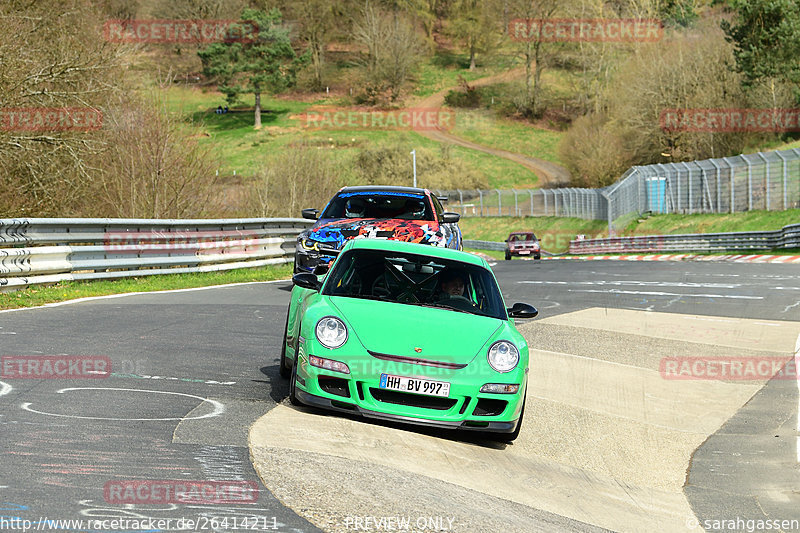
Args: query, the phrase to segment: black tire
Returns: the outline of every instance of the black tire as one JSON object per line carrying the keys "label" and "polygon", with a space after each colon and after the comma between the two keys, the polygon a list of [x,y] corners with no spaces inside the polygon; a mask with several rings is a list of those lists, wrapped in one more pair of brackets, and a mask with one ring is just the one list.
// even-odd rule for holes
{"label": "black tire", "polygon": [[535,255],[534,258],[535,260],[539,260],[541,259],[541,255],[539,254]]}
{"label": "black tire", "polygon": [[289,313],[287,310],[286,324],[285,322],[284,333],[280,357],[280,365],[279,372],[281,377],[285,379],[290,377],[291,373],[291,369],[287,365],[286,353],[286,349],[288,333],[288,325]]}
{"label": "black tire", "polygon": [[508,251],[506,251],[505,254],[505,260],[511,260],[512,258],[511,253]]}
{"label": "black tire", "polygon": [[289,387],[289,398],[290,404],[294,406],[298,406],[302,405],[296,394],[297,367],[297,362],[295,359],[294,365],[293,363]]}

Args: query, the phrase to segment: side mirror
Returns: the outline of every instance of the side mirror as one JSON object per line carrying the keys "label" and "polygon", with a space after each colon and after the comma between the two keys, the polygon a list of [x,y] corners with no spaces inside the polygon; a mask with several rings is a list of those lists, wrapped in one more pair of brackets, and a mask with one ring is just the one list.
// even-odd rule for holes
{"label": "side mirror", "polygon": [[462,216],[458,213],[448,212],[444,212],[442,215],[442,222],[445,223],[456,223],[460,220],[460,216]]}
{"label": "side mirror", "polygon": [[538,314],[538,310],[534,307],[528,304],[524,303],[515,303],[511,308],[507,309],[508,314],[510,318],[518,318],[523,319],[536,317]]}
{"label": "side mirror", "polygon": [[302,216],[304,219],[317,220],[319,214],[319,210],[310,208],[307,208],[302,210]]}
{"label": "side mirror", "polygon": [[321,285],[315,274],[306,272],[300,272],[302,273],[295,274],[292,278],[292,282],[296,285],[306,289],[317,291],[320,289]]}

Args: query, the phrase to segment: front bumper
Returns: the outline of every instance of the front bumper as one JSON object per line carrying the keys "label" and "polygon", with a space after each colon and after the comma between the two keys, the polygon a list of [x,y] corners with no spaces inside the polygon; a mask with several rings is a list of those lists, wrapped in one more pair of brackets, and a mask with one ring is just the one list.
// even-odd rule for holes
{"label": "front bumper", "polygon": [[400,422],[409,424],[447,429],[453,429],[501,433],[513,433],[519,423],[519,419],[509,422],[489,421],[485,422],[455,421],[438,421],[368,410],[346,401],[334,400],[311,394],[303,391],[298,388],[296,394],[299,400],[307,405],[340,412],[359,415],[368,418]]}
{"label": "front bumper", "polygon": [[[351,374],[344,374],[311,366],[303,353],[298,360],[296,391],[297,398],[304,404],[370,418],[388,420],[430,427],[500,433],[513,433],[518,425],[525,394],[526,372],[521,368],[508,374],[475,375],[475,363],[459,369],[434,368],[415,364],[391,362],[368,358],[359,361],[362,365],[349,361]],[[432,396],[380,388],[380,377],[382,373],[451,383],[448,397]],[[513,394],[480,393],[483,383],[519,383],[519,390]]]}
{"label": "front bumper", "polygon": [[313,272],[316,266],[323,264],[329,264],[335,257],[323,255],[315,251],[309,251],[298,248],[295,253],[295,273],[306,272]]}

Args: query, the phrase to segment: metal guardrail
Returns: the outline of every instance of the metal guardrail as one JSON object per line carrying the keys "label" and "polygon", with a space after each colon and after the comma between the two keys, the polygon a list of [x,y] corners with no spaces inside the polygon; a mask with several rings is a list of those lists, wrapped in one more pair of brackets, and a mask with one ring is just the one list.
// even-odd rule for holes
{"label": "metal guardrail", "polygon": [[22,218],[18,219],[0,219],[0,291],[21,288],[30,285],[74,280],[103,279],[179,273],[218,271],[292,262],[296,235],[313,223],[303,219],[229,219],[207,220],[131,219],[72,219]]}
{"label": "metal guardrail", "polygon": [[468,249],[482,250],[497,251],[504,251],[506,248],[506,243],[504,242],[485,241],[479,240],[469,240],[463,239],[462,244],[463,248]]}
{"label": "metal guardrail", "polygon": [[576,240],[570,241],[570,254],[619,253],[643,252],[652,253],[679,252],[708,252],[750,250],[776,250],[792,248],[800,248],[800,224],[793,224],[776,231],[760,232],[742,232],[695,234],[618,237],[602,239]]}

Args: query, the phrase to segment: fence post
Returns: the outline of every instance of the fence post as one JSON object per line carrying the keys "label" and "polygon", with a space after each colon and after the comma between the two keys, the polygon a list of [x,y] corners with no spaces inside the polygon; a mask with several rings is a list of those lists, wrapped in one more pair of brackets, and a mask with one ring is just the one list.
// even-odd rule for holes
{"label": "fence post", "polygon": [[485,216],[484,215],[483,198],[483,196],[482,192],[479,188],[478,190],[480,201],[480,209],[481,217]]}
{"label": "fence post", "polygon": [[530,216],[534,216],[534,191],[533,189],[529,189],[530,201]]}
{"label": "fence post", "polygon": [[609,238],[614,236],[613,225],[612,220],[613,222],[612,213],[612,197],[604,191],[601,191],[602,196],[604,197],[607,203],[607,212],[608,234]]}
{"label": "fence post", "polygon": [[752,165],[748,159],[742,154],[740,157],[746,162],[748,169],[747,179],[748,183],[748,211],[752,211]]}
{"label": "fence post", "polygon": [[730,213],[734,213],[735,209],[735,167],[730,161],[728,161],[727,157],[722,157],[723,161],[728,165],[730,172],[729,178],[730,196]]}
{"label": "fence post", "polygon": [[465,215],[465,209],[463,201],[463,194],[461,190],[459,189],[457,189],[457,191],[459,195],[459,201],[461,206],[462,212],[462,216]]}
{"label": "fence post", "polygon": [[517,192],[515,189],[511,189],[514,195],[514,205],[515,209],[514,212],[514,216],[520,216],[519,212],[518,203]]}
{"label": "fence post", "polygon": [[498,216],[502,216],[502,210],[501,193],[499,189],[495,189],[498,195]]}
{"label": "fence post", "polygon": [[719,165],[712,159],[710,161],[716,170],[716,208],[711,211],[715,213],[720,213],[720,204],[721,200],[720,191],[720,177],[721,169]]}
{"label": "fence post", "polygon": [[787,161],[780,152],[776,151],[775,154],[781,159],[782,163],[783,192],[783,210],[787,209],[787,174]]}
{"label": "fence post", "polygon": [[[554,196],[554,216],[558,216],[558,201],[557,192],[554,188],[553,192]],[[563,202],[562,200],[562,204],[563,206]],[[563,207],[562,205],[562,209],[563,211]]]}
{"label": "fence post", "polygon": [[765,162],[765,208],[768,212],[770,208],[770,193],[769,172],[770,168],[769,161],[763,154],[761,151],[756,154]]}
{"label": "fence post", "polygon": [[693,211],[692,202],[692,178],[691,169],[685,162],[681,162],[681,163],[687,171],[688,174],[687,179],[688,211],[691,215]]}

